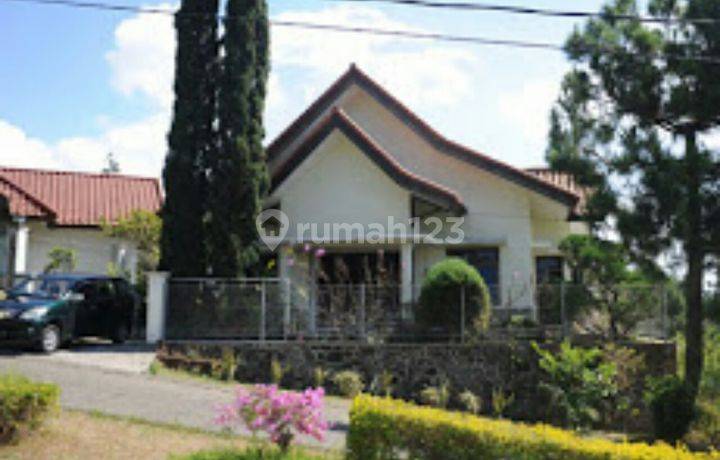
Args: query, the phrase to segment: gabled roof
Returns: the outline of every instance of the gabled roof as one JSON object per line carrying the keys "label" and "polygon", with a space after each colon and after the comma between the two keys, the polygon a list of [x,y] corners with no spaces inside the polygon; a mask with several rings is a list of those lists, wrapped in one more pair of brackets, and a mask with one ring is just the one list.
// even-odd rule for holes
{"label": "gabled roof", "polygon": [[287,147],[318,117],[332,106],[338,98],[353,84],[363,89],[410,128],[438,150],[512,182],[570,206],[575,206],[579,199],[578,195],[569,190],[542,179],[535,175],[507,164],[448,139],[434,129],[356,66],[352,64],[348,70],[337,80],[269,145],[267,149],[268,158],[271,160]]}
{"label": "gabled roof", "polygon": [[157,179],[113,174],[99,174],[31,169],[0,167],[0,194],[8,199],[11,215],[20,217],[43,218],[57,226],[99,226],[103,220],[113,221],[128,215],[133,210],[159,211],[162,203],[160,185]]}
{"label": "gabled roof", "polygon": [[275,190],[304,160],[308,158],[321,142],[336,130],[340,131],[355,145],[400,186],[408,190],[418,197],[439,205],[459,214],[464,214],[466,210],[465,206],[457,193],[448,188],[413,173],[404,168],[371,137],[365,132],[346,114],[342,110],[335,107],[314,129],[312,133],[293,151],[285,162],[277,168],[272,177],[272,189]]}
{"label": "gabled roof", "polygon": [[587,189],[578,185],[573,176],[567,173],[556,171],[546,167],[538,167],[534,168],[527,168],[526,171],[538,177],[555,185],[563,188],[579,196],[579,198],[573,210],[571,217],[576,218],[580,216],[584,213],[589,193]]}

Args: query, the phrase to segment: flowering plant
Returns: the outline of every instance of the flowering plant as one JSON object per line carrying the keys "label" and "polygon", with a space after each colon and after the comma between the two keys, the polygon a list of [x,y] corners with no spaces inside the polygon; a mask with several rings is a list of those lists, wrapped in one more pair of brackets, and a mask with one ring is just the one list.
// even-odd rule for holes
{"label": "flowering plant", "polygon": [[256,385],[250,388],[237,387],[235,399],[232,403],[220,407],[216,420],[217,424],[228,427],[241,423],[252,432],[263,431],[268,433],[272,442],[276,443],[283,451],[287,451],[296,434],[300,434],[310,436],[318,440],[322,440],[328,425],[323,416],[323,402],[324,392],[323,388],[313,389],[309,388],[302,392],[280,391],[276,385]]}

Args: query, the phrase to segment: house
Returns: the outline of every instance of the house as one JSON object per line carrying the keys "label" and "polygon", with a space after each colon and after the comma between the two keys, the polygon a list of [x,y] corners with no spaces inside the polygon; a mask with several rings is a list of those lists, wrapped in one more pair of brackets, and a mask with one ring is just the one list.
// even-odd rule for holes
{"label": "house", "polygon": [[[280,276],[310,287],[336,283],[372,283],[381,278],[398,283],[403,304],[417,300],[418,288],[430,267],[447,256],[463,257],[478,269],[489,286],[495,306],[533,310],[535,303],[532,289],[537,283],[555,279],[565,273],[557,244],[568,234],[587,232],[586,225],[576,220],[583,203],[583,193],[567,176],[543,169],[520,169],[452,141],[440,134],[354,64],[271,143],[267,152],[272,185],[265,207],[279,210],[287,217],[288,229],[277,249]],[[451,232],[447,225],[437,232],[425,222],[430,217],[441,219],[462,218],[456,229],[462,230],[463,239],[449,242],[447,238],[412,239],[409,235],[446,236]],[[390,220],[379,243],[360,238],[361,229],[377,228]],[[350,238],[337,239],[337,224]],[[404,229],[390,228],[399,223],[410,223]]]}
{"label": "house", "polygon": [[157,179],[116,174],[102,174],[0,167],[0,195],[5,205],[4,219],[0,219],[0,266],[5,275],[12,270],[17,274],[42,272],[48,261],[48,252],[54,247],[73,248],[77,257],[76,271],[106,273],[110,262],[133,273],[136,259],[135,249],[130,242],[107,237],[101,230],[102,221],[114,221],[127,215],[134,210],[159,211],[162,201],[160,184]]}

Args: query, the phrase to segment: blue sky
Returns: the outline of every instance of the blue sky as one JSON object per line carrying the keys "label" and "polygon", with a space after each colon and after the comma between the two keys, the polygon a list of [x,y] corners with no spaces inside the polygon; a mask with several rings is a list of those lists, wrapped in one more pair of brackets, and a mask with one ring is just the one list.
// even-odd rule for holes
{"label": "blue sky", "polygon": [[[0,164],[87,170],[100,170],[108,151],[113,151],[125,173],[160,175],[170,114],[174,45],[174,31],[171,18],[157,15],[140,15],[0,1],[0,159]],[[408,40],[335,33],[272,28],[272,70],[266,122],[269,140],[354,61],[445,135],[519,167],[542,164],[548,110],[568,65],[562,53]],[[496,13],[441,11],[371,3],[359,4],[326,0],[270,1],[271,17],[319,22],[419,30],[489,37],[561,43],[576,24],[574,20],[518,16]],[[537,7],[599,9],[600,2],[584,0],[581,4],[547,0],[532,2]],[[173,4],[123,1],[128,4],[173,8]]]}

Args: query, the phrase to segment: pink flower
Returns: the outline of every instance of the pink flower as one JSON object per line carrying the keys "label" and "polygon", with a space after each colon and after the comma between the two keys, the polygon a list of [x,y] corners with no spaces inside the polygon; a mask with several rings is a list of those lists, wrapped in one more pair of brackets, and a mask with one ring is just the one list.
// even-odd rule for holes
{"label": "pink flower", "polygon": [[222,426],[231,426],[241,423],[252,432],[263,431],[267,433],[272,441],[278,444],[282,450],[286,450],[296,434],[308,435],[321,441],[329,426],[323,417],[324,391],[321,387],[316,389],[309,388],[301,393],[286,391],[281,391],[274,385],[256,385],[249,389],[242,387],[237,388],[235,398],[233,402],[218,408],[215,422]]}

